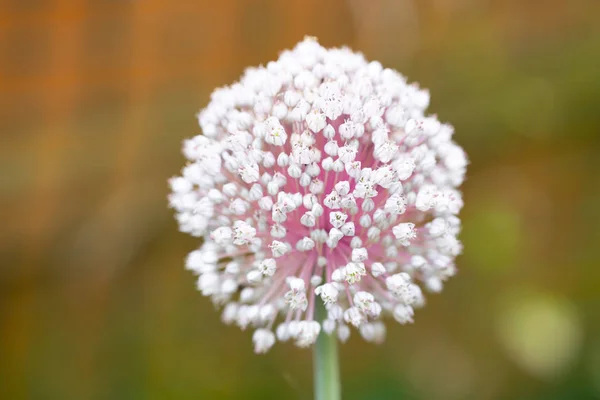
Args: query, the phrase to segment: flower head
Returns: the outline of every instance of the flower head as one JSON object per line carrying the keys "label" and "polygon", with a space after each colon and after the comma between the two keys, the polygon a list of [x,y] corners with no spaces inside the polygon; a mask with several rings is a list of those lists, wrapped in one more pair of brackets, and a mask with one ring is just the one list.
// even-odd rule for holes
{"label": "flower head", "polygon": [[[361,54],[345,49],[325,49],[309,37],[265,67],[249,68],[238,83],[215,90],[207,107],[198,115],[203,134],[184,141],[183,152],[189,162],[179,177],[172,178],[170,200],[181,230],[204,239],[202,246],[188,255],[187,267],[198,274],[198,289],[224,308],[222,321],[256,329],[253,338],[256,352],[265,352],[277,341],[293,340],[301,347],[312,345],[321,330],[347,340],[352,325],[368,341],[381,342],[386,334],[381,318],[388,315],[403,324],[413,322],[414,308],[425,304],[419,283],[429,290],[440,291],[443,281],[455,273],[454,259],[460,252],[458,213],[463,204],[457,187],[463,182],[467,160],[464,151],[452,141],[453,128],[424,113],[429,101],[429,93],[408,82],[402,75],[375,62],[367,62]],[[316,302],[324,302],[328,316],[323,322],[313,319]]]}

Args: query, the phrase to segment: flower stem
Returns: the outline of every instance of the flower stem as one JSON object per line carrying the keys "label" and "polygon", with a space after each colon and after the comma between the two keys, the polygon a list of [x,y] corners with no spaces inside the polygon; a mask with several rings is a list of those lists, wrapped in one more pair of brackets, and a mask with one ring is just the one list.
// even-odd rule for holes
{"label": "flower stem", "polygon": [[[313,350],[314,382],[315,400],[341,400],[341,391],[339,373],[339,366],[337,346],[337,339],[334,334],[329,335],[321,330]],[[322,322],[326,317],[326,311],[321,301],[316,301],[315,307],[317,321]]]}

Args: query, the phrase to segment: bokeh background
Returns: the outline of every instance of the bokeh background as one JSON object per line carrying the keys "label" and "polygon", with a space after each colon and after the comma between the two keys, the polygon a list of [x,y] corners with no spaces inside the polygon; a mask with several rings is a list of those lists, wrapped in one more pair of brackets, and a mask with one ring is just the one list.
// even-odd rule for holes
{"label": "bokeh background", "polygon": [[471,163],[464,188],[464,253],[458,261],[460,273],[418,313],[414,326],[389,325],[388,339],[381,347],[366,344],[356,336],[341,348],[344,399],[523,399],[600,399],[600,5],[599,1],[447,0],[250,0],[246,1],[68,0],[0,0],[0,399],[308,399],[312,398],[311,353],[282,343],[265,356],[253,355],[250,334],[221,324],[209,301],[196,292],[194,277],[182,267],[184,258],[199,242],[179,232],[166,204],[167,178],[177,173],[184,162],[179,150],[181,139],[200,133],[194,114],[207,103],[212,88],[236,81],[245,67],[268,62],[310,33],[327,46],[348,45],[419,82],[433,93],[430,110],[456,126],[456,140],[467,149]]}

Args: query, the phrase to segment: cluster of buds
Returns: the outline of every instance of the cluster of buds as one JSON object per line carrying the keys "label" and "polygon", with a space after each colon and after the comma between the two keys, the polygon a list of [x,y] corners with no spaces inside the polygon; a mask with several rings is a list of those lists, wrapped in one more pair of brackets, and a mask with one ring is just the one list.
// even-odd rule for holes
{"label": "cluster of buds", "polygon": [[[207,107],[198,114],[203,134],[184,141],[183,152],[188,161],[180,176],[171,179],[170,206],[175,209],[181,231],[203,238],[202,246],[188,255],[186,267],[198,274],[198,289],[223,308],[223,322],[254,328],[255,352],[264,353],[277,341],[293,340],[301,348],[312,345],[321,331],[346,341],[353,326],[367,341],[380,342],[386,337],[382,316],[389,315],[402,324],[413,322],[414,309],[425,304],[421,286],[429,291],[440,292],[443,281],[455,274],[454,258],[462,251],[457,237],[460,227],[461,193],[457,190],[464,178],[467,161],[464,151],[452,141],[453,128],[424,113],[429,103],[429,93],[408,82],[402,75],[345,48],[327,50],[309,37],[292,50],[282,52],[278,60],[261,67],[248,69],[238,83],[215,90]],[[328,314],[324,320],[315,321],[315,305],[321,300]]]}

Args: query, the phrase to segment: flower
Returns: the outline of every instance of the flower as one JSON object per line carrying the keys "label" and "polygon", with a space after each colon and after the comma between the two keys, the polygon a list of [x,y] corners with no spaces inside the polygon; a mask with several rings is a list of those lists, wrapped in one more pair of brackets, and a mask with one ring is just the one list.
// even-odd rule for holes
{"label": "flower", "polygon": [[[180,230],[204,239],[202,245],[188,256],[186,266],[198,275],[198,290],[224,308],[222,321],[256,329],[253,336],[256,353],[266,352],[277,341],[294,340],[301,348],[313,344],[321,330],[347,340],[352,325],[367,341],[380,342],[386,337],[382,317],[388,316],[403,324],[413,322],[414,309],[425,304],[419,283],[432,292],[440,291],[444,280],[456,273],[454,259],[462,250],[457,238],[460,228],[461,193],[457,190],[464,178],[467,162],[465,152],[452,140],[453,128],[424,113],[429,103],[429,92],[407,82],[402,75],[347,49],[326,49],[309,37],[292,50],[282,52],[278,60],[261,67],[248,69],[238,83],[215,90],[208,106],[197,115],[203,134],[184,141],[183,153],[189,161],[179,177],[171,178],[170,206],[175,209]],[[325,321],[315,321],[316,302],[322,302],[328,313]]]}

